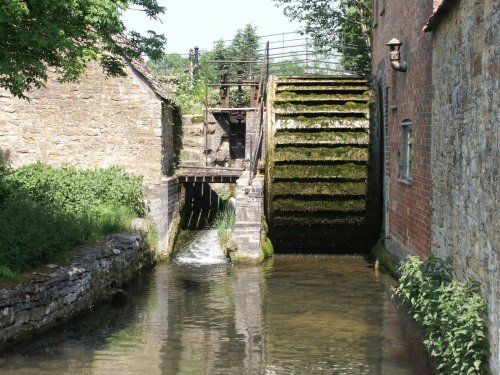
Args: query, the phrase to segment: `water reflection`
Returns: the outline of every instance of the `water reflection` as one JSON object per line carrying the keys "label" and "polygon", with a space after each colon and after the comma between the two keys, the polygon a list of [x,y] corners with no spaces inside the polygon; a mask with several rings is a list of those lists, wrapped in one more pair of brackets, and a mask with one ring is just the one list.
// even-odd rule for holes
{"label": "water reflection", "polygon": [[142,275],[129,289],[130,303],[123,309],[101,308],[72,324],[3,353],[0,362],[0,373],[15,374],[282,374],[424,374],[428,372],[421,345],[408,328],[389,297],[390,280],[383,275],[376,276],[364,259],[355,257],[318,257],[282,256],[261,267],[237,267],[225,264],[205,266],[184,264],[159,265],[152,273]]}

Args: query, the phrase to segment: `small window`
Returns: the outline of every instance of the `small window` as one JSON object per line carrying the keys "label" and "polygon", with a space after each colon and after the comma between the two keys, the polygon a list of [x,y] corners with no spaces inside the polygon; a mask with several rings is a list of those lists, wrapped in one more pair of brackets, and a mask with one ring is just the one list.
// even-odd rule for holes
{"label": "small window", "polygon": [[412,162],[411,158],[412,140],[412,121],[408,120],[404,120],[401,124],[402,128],[402,155],[400,169],[400,181],[407,183],[411,183],[411,176]]}

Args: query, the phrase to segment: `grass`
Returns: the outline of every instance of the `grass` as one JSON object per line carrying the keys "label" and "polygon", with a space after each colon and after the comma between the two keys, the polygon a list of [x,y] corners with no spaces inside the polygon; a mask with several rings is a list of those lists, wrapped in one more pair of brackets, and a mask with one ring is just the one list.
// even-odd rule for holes
{"label": "grass", "polygon": [[233,247],[231,236],[232,231],[233,232],[236,220],[236,216],[234,211],[225,208],[217,213],[212,227],[216,230],[219,242],[224,250],[226,256],[229,256],[229,252]]}
{"label": "grass", "polygon": [[94,242],[106,234],[130,229],[130,222],[135,217],[145,215],[142,179],[115,167],[99,170],[78,170],[68,167],[58,169],[39,163],[12,170],[2,161],[0,165],[0,234],[0,280],[8,279],[47,263],[64,259],[76,247],[83,244]]}

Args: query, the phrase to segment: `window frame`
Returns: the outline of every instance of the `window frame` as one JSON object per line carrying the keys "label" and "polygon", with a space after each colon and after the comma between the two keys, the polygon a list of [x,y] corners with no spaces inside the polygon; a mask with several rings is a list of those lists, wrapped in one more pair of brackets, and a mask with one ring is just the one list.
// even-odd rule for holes
{"label": "window frame", "polygon": [[402,132],[402,150],[400,164],[400,176],[399,180],[403,183],[408,184],[412,184],[412,145],[413,141],[412,132],[413,123],[410,119],[406,119],[401,122]]}

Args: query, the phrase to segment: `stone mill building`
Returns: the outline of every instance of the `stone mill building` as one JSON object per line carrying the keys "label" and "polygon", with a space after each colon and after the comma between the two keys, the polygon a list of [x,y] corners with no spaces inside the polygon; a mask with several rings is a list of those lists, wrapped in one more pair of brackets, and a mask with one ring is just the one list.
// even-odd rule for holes
{"label": "stone mill building", "polygon": [[112,166],[119,166],[133,173],[142,175],[148,190],[148,207],[158,227],[161,247],[165,248],[168,241],[168,231],[177,211],[177,185],[174,180],[168,178],[173,165],[173,143],[174,109],[166,85],[151,74],[143,61],[136,59],[131,60],[125,59],[125,77],[108,77],[96,63],[89,64],[86,74],[76,83],[59,83],[54,79],[49,80],[46,86],[28,93],[29,101],[13,97],[8,91],[0,91],[0,152],[15,167],[41,161],[54,166],[71,165],[80,168],[100,168]]}

